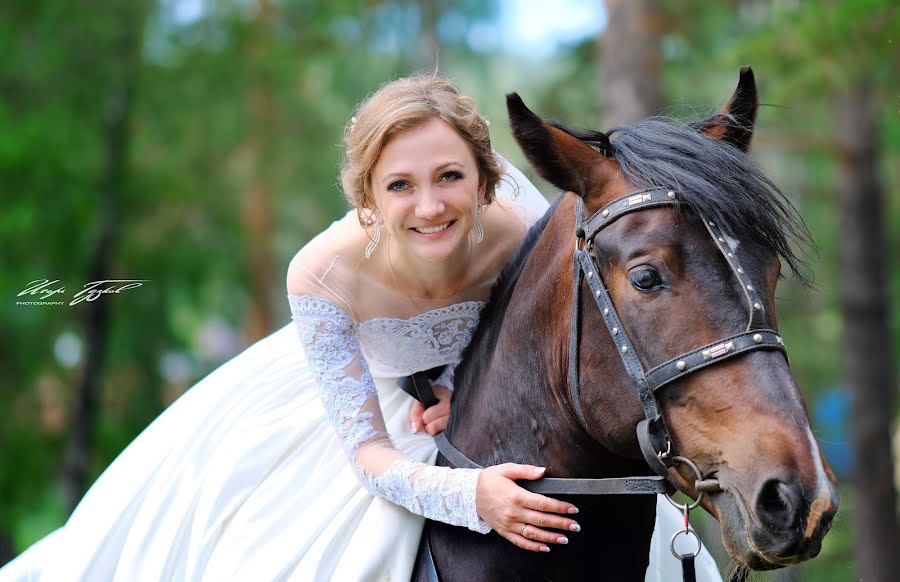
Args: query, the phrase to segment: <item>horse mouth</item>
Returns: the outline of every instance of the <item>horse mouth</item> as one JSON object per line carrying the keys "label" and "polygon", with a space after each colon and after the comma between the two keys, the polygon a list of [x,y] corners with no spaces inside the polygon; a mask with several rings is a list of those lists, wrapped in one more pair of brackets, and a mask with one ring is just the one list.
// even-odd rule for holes
{"label": "horse mouth", "polygon": [[796,527],[779,531],[761,523],[758,517],[751,511],[741,495],[724,490],[710,495],[710,500],[718,512],[722,535],[722,542],[730,558],[743,567],[757,571],[772,570],[794,565],[813,558],[820,552],[823,538],[829,530],[832,522],[830,518],[819,521],[811,536],[805,536]]}

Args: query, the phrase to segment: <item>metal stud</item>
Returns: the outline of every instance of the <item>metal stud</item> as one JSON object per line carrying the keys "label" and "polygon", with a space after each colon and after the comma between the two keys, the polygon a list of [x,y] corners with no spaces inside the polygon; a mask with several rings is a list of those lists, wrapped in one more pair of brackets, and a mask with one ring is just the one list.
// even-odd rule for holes
{"label": "metal stud", "polygon": [[757,333],[752,336],[753,341],[758,344],[762,343],[763,339],[762,335]]}
{"label": "metal stud", "polygon": [[[604,308],[603,310],[603,314],[604,316],[608,316],[609,314],[609,310],[608,308]],[[599,291],[598,292],[599,294]]]}
{"label": "metal stud", "polygon": [[744,273],[743,269],[739,267],[737,270],[738,273],[742,274]]}
{"label": "metal stud", "polygon": [[622,354],[627,353],[628,349],[628,347],[626,346],[622,346],[621,348]]}
{"label": "metal stud", "polygon": [[602,211],[601,215],[605,218],[609,216],[609,211],[610,210],[606,209]]}
{"label": "metal stud", "polygon": [[618,334],[618,329],[619,328],[615,327],[612,329],[612,333],[614,336]]}
{"label": "metal stud", "polygon": [[761,310],[761,305],[758,303],[754,303],[753,305],[754,309],[759,310]]}
{"label": "metal stud", "polygon": [[734,257],[733,253],[729,252],[728,251],[727,255],[729,258],[733,258]]}
{"label": "metal stud", "polygon": [[713,221],[709,221],[709,225],[711,226],[715,226],[715,223]]}
{"label": "metal stud", "polygon": [[596,298],[601,296],[601,292],[602,291],[598,290],[595,293]]}
{"label": "metal stud", "polygon": [[682,371],[686,370],[687,365],[683,360],[679,360],[676,364],[676,366],[677,370]]}
{"label": "metal stud", "polygon": [[592,271],[588,271],[587,276],[590,280],[591,277],[592,279],[593,273]]}
{"label": "metal stud", "polygon": [[669,199],[675,199],[676,195],[676,193],[675,192],[670,190],[670,191],[667,192],[667,195]]}
{"label": "metal stud", "polygon": [[752,285],[748,285],[746,286],[747,290],[751,291],[755,290],[754,289]]}
{"label": "metal stud", "polygon": [[717,241],[724,243],[725,241],[726,240],[722,237],[718,237]]}

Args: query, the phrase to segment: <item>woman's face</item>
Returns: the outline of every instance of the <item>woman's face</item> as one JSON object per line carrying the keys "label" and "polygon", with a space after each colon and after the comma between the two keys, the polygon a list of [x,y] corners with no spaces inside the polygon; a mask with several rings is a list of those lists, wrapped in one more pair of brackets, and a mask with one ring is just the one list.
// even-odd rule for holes
{"label": "woman's face", "polygon": [[476,161],[466,142],[450,125],[436,117],[420,126],[399,133],[387,142],[371,174],[371,188],[383,228],[389,233],[392,241],[414,256],[430,261],[443,261],[465,246],[469,234],[474,224],[476,206],[484,196]]}

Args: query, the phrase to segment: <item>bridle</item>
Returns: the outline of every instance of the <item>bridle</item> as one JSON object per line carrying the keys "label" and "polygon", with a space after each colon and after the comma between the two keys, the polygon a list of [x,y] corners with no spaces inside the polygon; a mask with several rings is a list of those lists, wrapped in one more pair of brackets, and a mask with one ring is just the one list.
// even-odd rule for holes
{"label": "bridle", "polygon": [[[668,479],[668,468],[685,461],[696,474],[699,495],[693,506],[699,503],[702,493],[719,491],[718,481],[714,479],[703,479],[695,464],[677,454],[656,397],[658,391],[670,383],[702,369],[754,350],[776,350],[786,354],[783,340],[777,332],[764,326],[765,307],[761,297],[718,226],[710,219],[699,217],[740,284],[748,309],[748,321],[744,331],[685,353],[647,370],[643,366],[614,306],[602,277],[602,272],[593,253],[594,241],[601,231],[626,214],[653,208],[680,205],[677,194],[673,189],[656,187],[633,192],[608,203],[585,221],[582,197],[576,197],[576,216],[572,313],[569,343],[568,386],[572,412],[583,430],[590,434],[581,404],[579,375],[580,319],[582,286],[585,280],[626,370],[638,394],[645,417],[637,426],[637,436],[643,456],[658,477],[627,477],[629,487],[620,487],[615,491],[600,482],[611,482],[617,479],[543,479],[521,485],[535,492],[563,494],[662,493],[672,492],[659,484],[660,479]],[[442,455],[455,466],[475,468],[481,467],[455,448],[442,432],[435,438]],[[597,483],[597,491],[591,490],[591,483]],[[580,483],[579,488],[569,484],[574,482]]]}
{"label": "bridle", "polygon": [[[606,228],[624,215],[644,210],[681,204],[674,189],[656,187],[633,192],[608,203],[585,221],[583,198],[576,197],[576,216],[572,315],[569,342],[568,387],[571,411],[583,430],[590,435],[580,398],[579,367],[581,292],[585,281],[639,397],[645,418],[635,427],[642,455],[657,476],[596,479],[552,478],[519,482],[524,489],[544,494],[666,494],[668,500],[685,513],[685,528],[676,532],[671,541],[673,554],[682,561],[687,580],[688,567],[693,570],[693,558],[699,551],[701,541],[697,538],[698,550],[693,554],[681,554],[675,551],[675,538],[681,534],[695,533],[688,526],[688,512],[699,504],[705,494],[722,490],[716,478],[705,479],[695,462],[677,454],[655,393],[670,383],[702,369],[755,350],[776,350],[787,356],[783,340],[776,331],[765,327],[765,305],[725,235],[716,223],[701,215],[700,219],[740,284],[748,308],[748,321],[744,331],[682,354],[648,370],[644,368],[613,304],[593,250],[596,237]],[[679,464],[686,464],[694,472],[697,497],[691,503],[679,504],[671,498],[674,488],[669,480],[669,469]],[[455,467],[482,468],[452,445],[443,432],[435,437],[439,452]]]}
{"label": "bridle", "polygon": [[659,476],[667,477],[669,468],[680,463],[688,464],[697,476],[698,497],[692,505],[698,504],[704,492],[719,491],[717,479],[703,479],[695,464],[677,454],[656,397],[658,391],[670,383],[709,366],[723,362],[746,352],[763,349],[780,351],[786,355],[783,339],[775,331],[764,326],[765,305],[717,224],[703,216],[699,217],[740,284],[748,309],[748,322],[743,332],[682,354],[650,369],[645,370],[611,300],[596,259],[591,252],[595,239],[601,231],[626,214],[653,208],[680,205],[677,194],[673,189],[656,187],[638,191],[619,198],[604,206],[588,219],[584,220],[584,205],[580,196],[576,202],[576,215],[573,298],[569,352],[568,385],[570,398],[575,415],[584,430],[588,430],[581,404],[579,383],[580,301],[582,282],[586,281],[627,372],[638,394],[646,418],[637,424],[637,435],[642,454],[649,465]]}

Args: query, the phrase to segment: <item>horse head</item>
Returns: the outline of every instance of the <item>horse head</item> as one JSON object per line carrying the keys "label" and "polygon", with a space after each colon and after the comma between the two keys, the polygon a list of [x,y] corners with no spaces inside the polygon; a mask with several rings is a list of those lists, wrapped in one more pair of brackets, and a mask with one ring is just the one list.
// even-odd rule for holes
{"label": "horse head", "polygon": [[[800,262],[791,247],[792,238],[808,236],[802,222],[774,184],[746,157],[758,105],[753,73],[745,67],[734,95],[721,112],[687,125],[653,118],[606,133],[578,130],[537,117],[515,93],[507,96],[512,131],[536,172],[558,187],[579,195],[587,217],[640,190],[662,187],[677,204],[648,205],[642,211],[622,213],[585,242],[631,346],[646,371],[669,361],[674,379],[654,394],[676,453],[693,461],[704,478],[718,479],[720,490],[704,496],[702,505],[721,522],[724,546],[735,561],[752,569],[772,569],[815,557],[840,501],[836,481],[812,434],[805,404],[782,349],[752,349],[721,361],[703,362],[694,372],[679,356],[713,344],[712,360],[729,349],[724,339],[743,334],[757,342],[756,327],[772,330],[765,338],[778,338],[774,294],[783,260],[795,273]],[[580,408],[582,429],[605,448],[624,457],[641,457],[634,428],[645,415],[620,354],[619,328],[607,328],[585,280],[580,297],[579,402],[564,394],[571,409]],[[696,477],[687,465],[669,466],[668,477],[685,494],[697,498]],[[567,253],[577,241],[573,231]]]}

